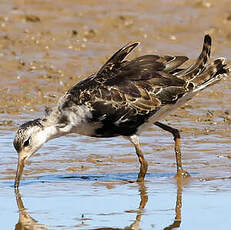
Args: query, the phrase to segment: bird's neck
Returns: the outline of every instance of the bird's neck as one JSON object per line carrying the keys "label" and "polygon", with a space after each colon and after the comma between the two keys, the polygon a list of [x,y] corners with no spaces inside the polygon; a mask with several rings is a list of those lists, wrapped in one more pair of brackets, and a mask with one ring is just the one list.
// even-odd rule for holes
{"label": "bird's neck", "polygon": [[45,124],[44,125],[44,129],[43,127],[42,135],[44,135],[45,141],[46,142],[52,139],[60,137],[70,133],[71,131],[71,126],[70,128],[67,124],[67,126],[61,126],[61,127],[56,124],[49,123]]}
{"label": "bird's neck", "polygon": [[47,139],[47,141],[54,138],[60,137],[66,135],[70,133],[77,133],[82,135],[93,136],[95,129],[101,127],[102,125],[97,123],[95,124],[89,124],[89,119],[93,118],[92,117],[92,113],[90,109],[86,106],[85,105],[79,106],[75,105],[77,106],[73,106],[69,109],[68,109],[61,111],[60,110],[56,108],[47,116],[40,122],[43,123]]}
{"label": "bird's neck", "polygon": [[60,132],[59,133],[57,127],[53,126],[48,126],[44,128],[44,133],[46,138],[46,142],[51,139],[52,139],[62,136]]}

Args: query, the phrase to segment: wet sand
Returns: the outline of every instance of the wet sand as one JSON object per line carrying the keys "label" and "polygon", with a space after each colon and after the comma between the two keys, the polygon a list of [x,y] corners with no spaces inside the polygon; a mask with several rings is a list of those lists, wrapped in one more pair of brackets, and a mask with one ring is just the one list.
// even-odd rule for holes
{"label": "wet sand", "polygon": [[144,185],[126,182],[136,178],[139,167],[133,147],[123,138],[105,139],[98,139],[74,135],[50,141],[30,159],[30,164],[26,165],[20,191],[15,194],[13,184],[17,161],[17,155],[11,144],[18,125],[28,120],[42,116],[46,106],[52,107],[64,92],[80,80],[99,69],[102,64],[118,49],[130,41],[141,41],[140,47],[130,57],[144,54],[185,55],[195,60],[200,52],[204,34],[208,33],[213,37],[212,57],[224,56],[231,61],[231,13],[229,0],[215,1],[128,1],[73,1],[36,1],[28,0],[10,1],[2,0],[0,4],[0,131],[0,201],[1,205],[0,216],[0,229],[21,229],[29,224],[28,230],[33,226],[37,229],[125,229],[171,229],[175,226],[181,229],[213,229],[228,229],[231,224],[229,213],[231,202],[230,188],[231,184],[231,137],[230,129],[231,121],[231,82],[228,78],[202,92],[190,102],[162,121],[181,130],[183,163],[186,170],[192,175],[187,181],[177,181],[174,177],[176,169],[172,137],[154,126],[145,132],[141,138],[142,148],[149,163],[149,173]]}

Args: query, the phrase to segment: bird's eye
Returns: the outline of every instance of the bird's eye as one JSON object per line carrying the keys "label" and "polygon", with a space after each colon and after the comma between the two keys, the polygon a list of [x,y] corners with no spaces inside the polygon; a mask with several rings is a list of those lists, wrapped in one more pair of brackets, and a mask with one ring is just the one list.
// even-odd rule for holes
{"label": "bird's eye", "polygon": [[26,147],[28,146],[30,142],[30,138],[28,139],[24,142],[23,146]]}

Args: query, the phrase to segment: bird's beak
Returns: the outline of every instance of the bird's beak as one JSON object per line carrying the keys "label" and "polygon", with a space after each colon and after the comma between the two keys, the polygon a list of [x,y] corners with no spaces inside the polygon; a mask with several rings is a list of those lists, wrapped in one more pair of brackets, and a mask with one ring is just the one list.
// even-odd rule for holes
{"label": "bird's beak", "polygon": [[27,157],[23,156],[25,155],[21,153],[19,153],[18,158],[18,162],[16,174],[14,186],[16,188],[18,188],[20,181],[21,176],[23,171],[24,165],[26,161]]}

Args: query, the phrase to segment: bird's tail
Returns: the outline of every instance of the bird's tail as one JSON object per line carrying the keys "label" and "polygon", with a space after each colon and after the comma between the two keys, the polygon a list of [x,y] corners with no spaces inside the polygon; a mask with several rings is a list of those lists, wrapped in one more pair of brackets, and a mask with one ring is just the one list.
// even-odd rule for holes
{"label": "bird's tail", "polygon": [[193,65],[177,73],[176,73],[179,78],[181,78],[187,82],[188,82],[188,86],[194,91],[192,92],[197,92],[209,86],[214,84],[223,78],[230,72],[230,68],[228,67],[226,63],[225,58],[219,58],[212,62],[210,61],[211,43],[211,38],[209,35],[205,35],[204,40],[202,51],[197,60]]}
{"label": "bird's tail", "polygon": [[230,69],[227,65],[225,61],[225,58],[218,58],[210,64],[206,65],[204,69],[200,74],[189,80],[189,84],[193,84],[192,85],[194,89],[193,91],[196,92],[201,90],[209,86],[214,84],[219,81],[226,76],[227,76],[230,71]]}
{"label": "bird's tail", "polygon": [[193,78],[199,74],[204,70],[205,66],[208,61],[210,57],[211,49],[211,38],[209,35],[205,35],[204,40],[203,47],[201,52],[198,58],[194,64],[188,68],[185,69],[177,73],[177,76],[184,79],[185,80],[189,80]]}

